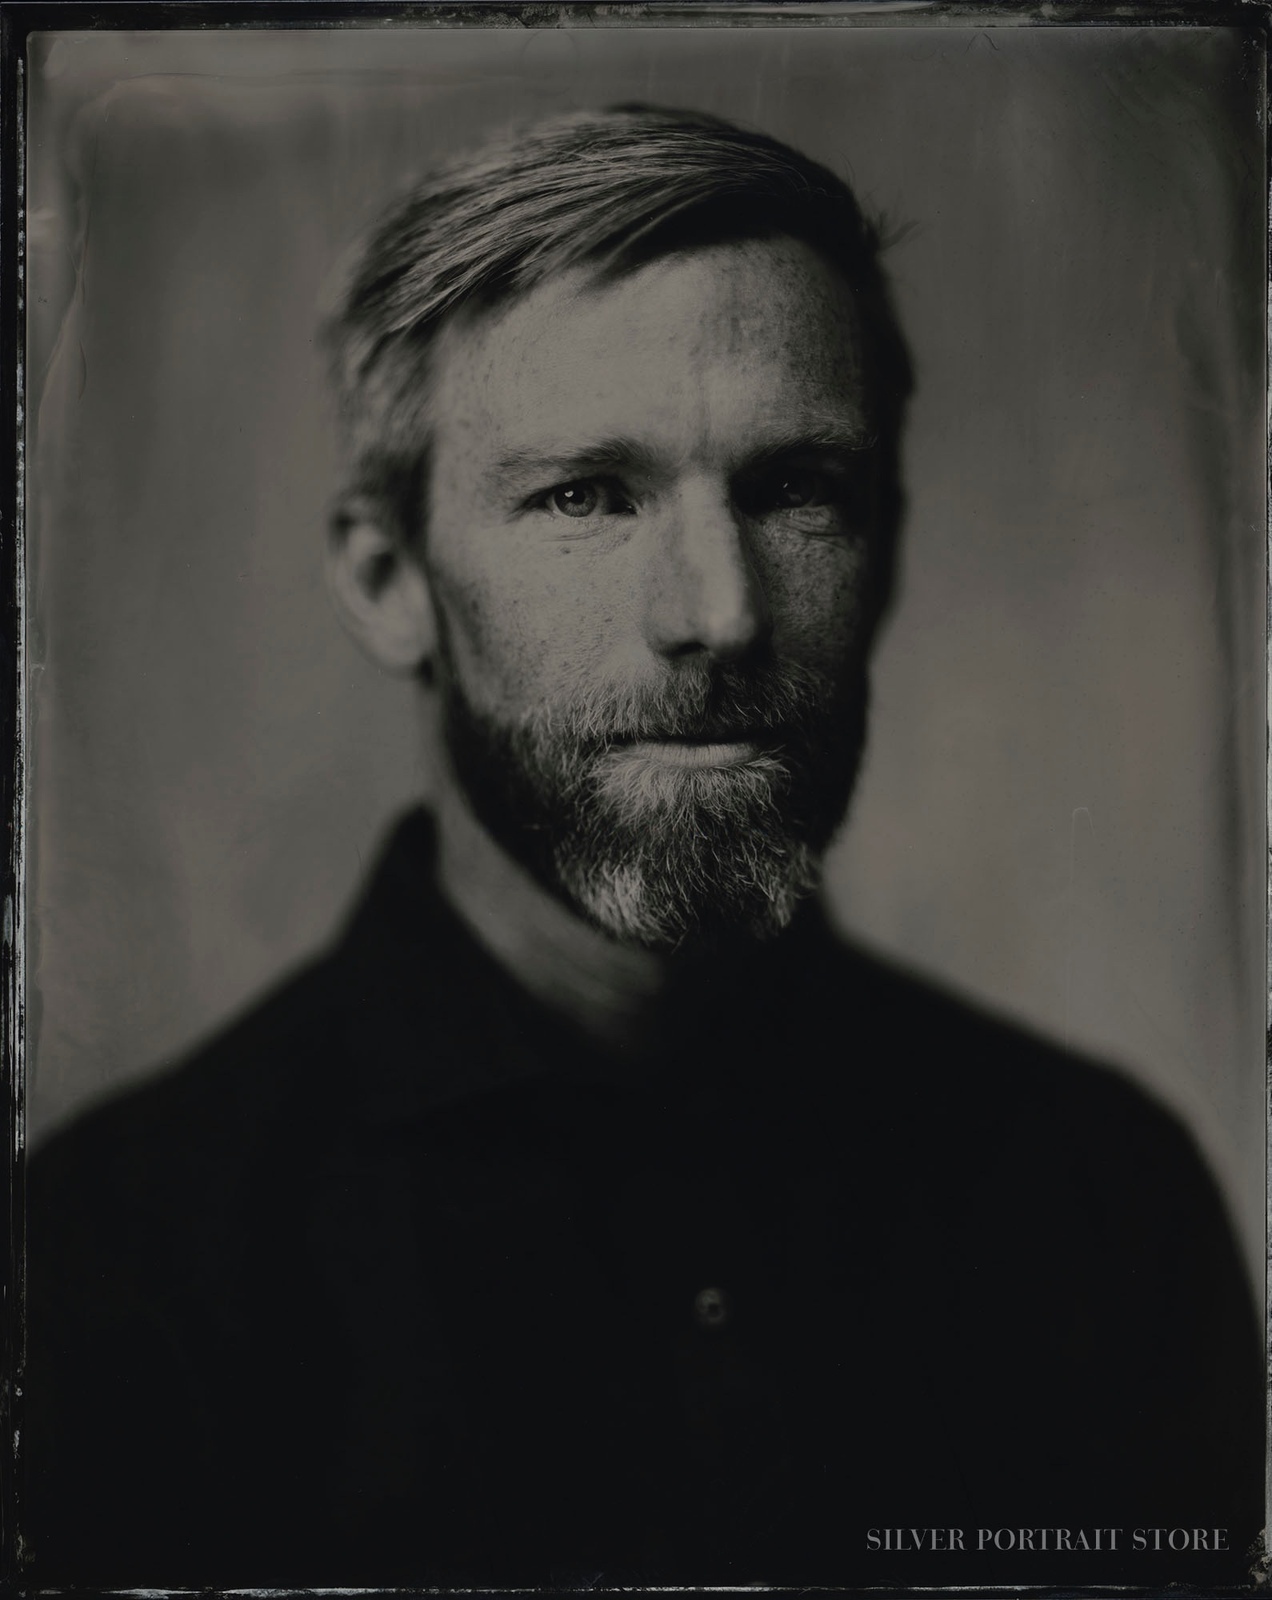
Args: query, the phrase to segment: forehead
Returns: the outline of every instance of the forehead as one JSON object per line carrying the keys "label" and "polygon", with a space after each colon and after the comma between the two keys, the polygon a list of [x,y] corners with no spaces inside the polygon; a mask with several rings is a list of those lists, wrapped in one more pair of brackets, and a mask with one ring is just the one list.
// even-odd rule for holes
{"label": "forehead", "polygon": [[477,465],[487,453],[548,452],[601,436],[633,440],[663,455],[701,452],[743,456],[767,429],[867,430],[869,421],[854,306],[847,286],[833,267],[808,245],[786,238],[709,247],[656,260],[624,276],[606,280],[579,268],[558,276],[499,313],[448,327],[439,339],[434,365],[435,449],[439,457],[449,451]]}

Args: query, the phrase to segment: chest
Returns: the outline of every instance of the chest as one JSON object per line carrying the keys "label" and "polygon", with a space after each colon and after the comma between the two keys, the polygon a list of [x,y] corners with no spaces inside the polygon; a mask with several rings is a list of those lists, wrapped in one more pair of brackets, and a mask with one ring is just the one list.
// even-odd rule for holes
{"label": "chest", "polygon": [[829,1135],[795,1112],[705,1093],[675,1101],[577,1089],[523,1094],[459,1110],[391,1143],[351,1143],[295,1213],[303,1247],[267,1290],[277,1312],[265,1320],[255,1356],[284,1374],[270,1400],[281,1431],[312,1427],[315,1390],[324,1388],[323,1499],[380,1518],[417,1521],[419,1505],[447,1505],[445,1539],[471,1551],[541,1551],[541,1570],[555,1574],[553,1550],[608,1563],[615,1549],[639,1552],[641,1572],[718,1570],[724,1558],[763,1576],[766,1548],[803,1521],[824,1531],[840,1521],[820,1500],[851,1500],[864,1463],[874,1486],[904,1470],[912,1480],[915,1438],[931,1431],[931,1378],[911,1261],[894,1246],[904,1226],[901,1198],[843,1149],[836,1160],[822,1146]]}

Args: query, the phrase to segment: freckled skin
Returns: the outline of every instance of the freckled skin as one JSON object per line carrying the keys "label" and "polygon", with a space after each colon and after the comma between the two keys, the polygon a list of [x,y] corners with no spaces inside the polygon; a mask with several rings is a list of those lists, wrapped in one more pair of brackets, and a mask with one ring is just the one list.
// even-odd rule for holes
{"label": "freckled skin", "polygon": [[[432,464],[424,564],[455,669],[476,707],[508,718],[567,696],[582,683],[654,683],[677,658],[701,652],[723,661],[762,651],[842,680],[868,647],[868,530],[827,529],[806,513],[753,514],[742,501],[738,483],[774,431],[869,430],[849,293],[827,262],[798,241],[780,239],[720,246],[660,259],[617,281],[596,284],[583,270],[556,278],[501,313],[447,329],[436,353]],[[637,458],[606,469],[620,487],[624,506],[577,519],[532,499],[579,474],[543,473],[509,485],[495,470],[508,455],[563,456],[596,439],[635,441]]]}

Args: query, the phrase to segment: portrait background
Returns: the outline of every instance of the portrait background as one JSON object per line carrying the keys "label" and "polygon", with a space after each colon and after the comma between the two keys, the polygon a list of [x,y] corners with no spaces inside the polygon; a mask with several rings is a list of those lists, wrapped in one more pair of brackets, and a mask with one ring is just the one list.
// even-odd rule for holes
{"label": "portrait background", "polygon": [[[33,1138],[136,1075],[163,1067],[331,935],[394,812],[428,789],[410,687],[380,677],[339,634],[321,579],[323,528],[339,469],[314,309],[342,251],[421,167],[527,115],[631,99],[714,110],[777,135],[845,174],[895,235],[887,260],[919,375],[905,455],[909,500],[898,601],[878,653],[868,767],[828,879],[837,919],[870,946],[1071,1046],[1117,1063],[1184,1112],[1218,1171],[1256,1263],[1262,1252],[1264,948],[1264,211],[1259,75],[1233,32],[1197,29],[786,26],[44,34],[32,44],[28,136],[28,1093]],[[841,1070],[867,1072],[845,1016]]]}

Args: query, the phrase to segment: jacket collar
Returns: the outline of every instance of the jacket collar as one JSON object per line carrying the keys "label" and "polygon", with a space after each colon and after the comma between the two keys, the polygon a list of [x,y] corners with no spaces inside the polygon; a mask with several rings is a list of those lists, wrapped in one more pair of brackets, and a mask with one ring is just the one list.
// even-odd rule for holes
{"label": "jacket collar", "polygon": [[752,1062],[772,1063],[773,1054],[825,999],[828,985],[843,995],[844,954],[815,902],[807,905],[790,930],[771,946],[743,946],[726,956],[704,960],[679,976],[662,1010],[659,1027],[644,1049],[612,1054],[602,1050],[524,992],[451,909],[437,885],[435,832],[430,815],[422,807],[405,814],[393,829],[334,955],[332,981],[337,984],[344,1059],[355,1074],[349,1099],[360,1117],[373,1124],[388,1124],[549,1073],[631,1083],[724,1065],[733,1075]]}

